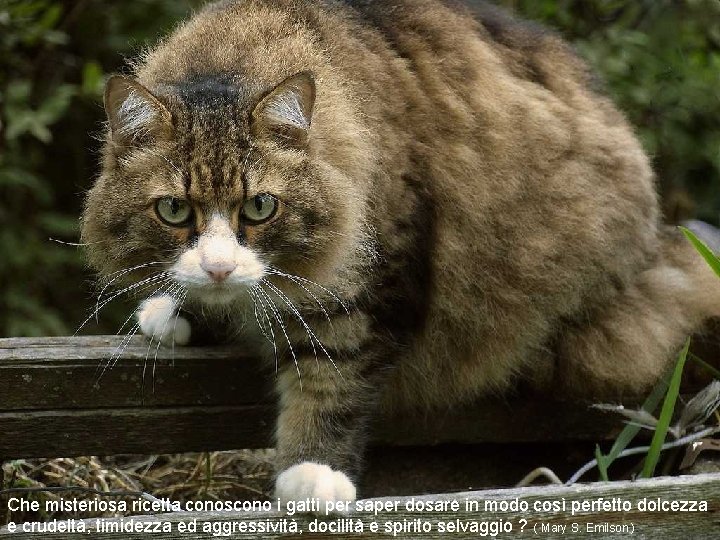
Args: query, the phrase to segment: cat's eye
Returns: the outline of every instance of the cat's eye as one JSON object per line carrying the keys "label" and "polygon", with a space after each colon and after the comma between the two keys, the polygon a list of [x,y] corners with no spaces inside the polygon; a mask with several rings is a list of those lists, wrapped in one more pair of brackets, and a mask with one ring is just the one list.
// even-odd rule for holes
{"label": "cat's eye", "polygon": [[188,224],[192,216],[192,209],[189,203],[185,200],[172,197],[164,197],[156,201],[155,209],[157,214],[162,221],[173,226],[184,226]]}
{"label": "cat's eye", "polygon": [[244,204],[242,210],[242,217],[247,221],[253,224],[257,224],[265,222],[272,218],[276,213],[278,206],[278,200],[272,195],[265,193],[261,193],[247,200]]}

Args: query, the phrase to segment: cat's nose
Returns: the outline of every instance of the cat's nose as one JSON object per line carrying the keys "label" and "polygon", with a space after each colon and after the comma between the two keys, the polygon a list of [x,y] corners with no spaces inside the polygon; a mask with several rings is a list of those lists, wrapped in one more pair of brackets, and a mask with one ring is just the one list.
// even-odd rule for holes
{"label": "cat's nose", "polygon": [[208,274],[213,281],[219,283],[225,280],[237,266],[235,263],[227,262],[215,262],[211,263],[203,261],[200,264],[201,268]]}

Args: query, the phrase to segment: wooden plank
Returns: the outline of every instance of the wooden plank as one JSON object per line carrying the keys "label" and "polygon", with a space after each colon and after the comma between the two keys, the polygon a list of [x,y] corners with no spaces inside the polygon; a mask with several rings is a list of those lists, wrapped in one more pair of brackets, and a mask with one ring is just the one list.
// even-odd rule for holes
{"label": "wooden plank", "polygon": [[26,411],[0,413],[0,456],[4,459],[42,457],[67,457],[83,455],[105,455],[131,453],[166,453],[245,448],[267,448],[273,445],[271,437],[275,416],[274,407],[266,405],[96,409],[92,410]]}
{"label": "wooden plank", "polygon": [[35,347],[41,347],[50,348],[59,347],[64,349],[73,347],[92,346],[105,346],[114,344],[118,342],[118,336],[106,335],[92,335],[90,336],[74,336],[70,337],[64,336],[36,337],[12,337],[0,338],[0,349],[25,349]]}
{"label": "wooden plank", "polygon": [[[0,455],[3,459],[132,453],[165,453],[185,451],[220,450],[243,448],[263,448],[273,445],[270,437],[274,425],[275,408],[267,404],[224,406],[108,408],[83,410],[16,411],[0,412]],[[486,406],[478,405],[478,411],[458,415],[458,422],[454,423],[443,417],[382,417],[376,422],[373,438],[374,445],[421,445],[525,442],[555,440],[585,440],[592,434],[591,440],[613,436],[621,426],[616,420],[591,413],[604,423],[605,431],[600,431],[597,424],[592,432],[587,429],[573,430],[575,420],[556,422],[553,430],[546,430],[542,415],[548,413],[548,409],[540,409],[514,426],[507,424],[508,415],[494,403]],[[527,402],[523,407],[532,408]]]}
{"label": "wooden plank", "polygon": [[[219,533],[201,532],[205,523],[219,527],[238,528],[253,522],[294,523],[303,531],[302,537],[313,540],[327,538],[371,538],[378,539],[411,538],[415,540],[449,538],[464,540],[480,538],[480,533],[469,531],[439,532],[440,526],[479,523],[499,523],[507,527],[499,538],[534,537],[546,539],[602,538],[608,540],[624,538],[631,535],[639,539],[690,538],[697,540],[717,539],[720,532],[720,473],[686,477],[659,478],[634,482],[623,482],[481,491],[402,498],[372,499],[361,503],[397,505],[397,511],[382,511],[375,517],[373,513],[351,511],[343,517],[286,516],[280,513],[202,512],[177,512],[157,515],[135,516],[134,522],[168,524],[172,531],[152,533],[152,537],[157,539],[196,538],[216,538]],[[643,501],[705,501],[706,511],[641,510],[638,503]],[[90,519],[84,521],[90,532],[51,534],[57,540],[72,540],[90,537],[99,540],[118,538],[118,533],[98,531],[98,521]],[[331,523],[338,527],[356,523],[363,524],[363,533],[349,532],[338,534],[310,531],[311,522]],[[459,510],[421,512],[406,506],[412,501],[416,508],[418,502],[458,501]],[[255,532],[231,532],[221,536],[230,539],[248,539],[261,537],[267,540],[296,537],[291,533],[270,531],[259,534]],[[573,512],[573,505],[591,505],[601,500],[611,505],[617,500],[616,507],[626,501],[632,506],[628,511],[604,510],[590,506]],[[395,535],[385,529],[387,523],[392,522],[390,527],[417,524],[428,523],[431,532],[402,532]],[[6,528],[0,530],[0,536],[26,539],[47,538],[46,533],[11,532]],[[502,507],[484,506],[488,502],[527,505],[527,509],[502,511]],[[200,532],[184,535],[177,529],[180,523],[188,524],[196,521]],[[121,537],[130,540],[142,540],[148,537],[148,532],[123,532]],[[102,520],[102,525],[127,523],[130,518]],[[564,500],[566,508],[553,511],[550,506],[554,503],[561,505]],[[378,523],[379,533],[369,531],[371,521]],[[610,530],[611,527],[628,527],[628,532]],[[592,532],[588,532],[588,524],[599,526]],[[541,532],[543,524],[549,532]]]}
{"label": "wooden plank", "polygon": [[0,360],[29,359],[39,360],[52,359],[82,359],[87,360],[108,358],[122,348],[122,358],[152,359],[156,352],[159,359],[205,358],[209,360],[216,359],[236,359],[249,357],[240,347],[226,346],[198,347],[157,347],[157,341],[150,345],[149,340],[141,336],[134,336],[128,339],[122,335],[117,336],[93,336],[26,338],[0,338]]}
{"label": "wooden plank", "polygon": [[[157,362],[153,361],[155,352],[142,337],[132,338],[115,366],[97,382],[98,366],[115,354],[124,336],[88,336],[68,338],[0,338],[0,449],[0,459],[127,453],[154,453],[260,447],[269,444],[274,416],[272,386],[274,373],[236,347],[195,347],[157,350]],[[436,410],[424,413],[401,413],[377,418],[373,428],[375,444],[415,446],[419,445],[567,441],[599,441],[613,438],[623,425],[616,416],[589,408],[589,404],[518,395],[511,400],[484,400],[451,410]],[[623,400],[628,406],[641,400]],[[169,427],[159,434],[158,426]]]}
{"label": "wooden plank", "polygon": [[218,347],[157,348],[139,336],[131,340],[114,366],[99,376],[105,363],[116,356],[122,345],[123,336],[94,336],[70,338],[0,338],[0,411],[23,410],[75,409],[129,407],[254,404],[271,400],[272,373],[255,359],[248,357],[236,348]]}

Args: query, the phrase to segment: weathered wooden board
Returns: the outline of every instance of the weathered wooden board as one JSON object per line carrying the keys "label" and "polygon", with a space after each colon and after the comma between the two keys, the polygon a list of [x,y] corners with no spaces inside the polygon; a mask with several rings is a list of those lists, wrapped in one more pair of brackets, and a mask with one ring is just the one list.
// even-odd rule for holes
{"label": "weathered wooden board", "polygon": [[[160,539],[197,538],[217,538],[242,539],[261,538],[268,540],[297,537],[287,532],[232,532],[222,535],[222,525],[229,528],[267,520],[277,523],[283,519],[294,520],[303,531],[301,538],[311,539],[336,538],[368,538],[381,539],[404,538],[416,540],[448,538],[460,540],[478,539],[482,534],[465,531],[439,532],[440,525],[479,522],[511,524],[513,531],[498,534],[498,538],[535,537],[545,539],[601,538],[608,540],[632,537],[649,540],[685,538],[696,540],[715,540],[720,537],[720,473],[699,476],[663,478],[639,481],[577,485],[570,487],[538,487],[470,492],[414,497],[414,501],[430,502],[456,500],[460,505],[458,511],[420,512],[406,509],[409,498],[372,499],[372,503],[397,504],[397,511],[382,511],[377,515],[353,512],[341,517],[287,516],[278,513],[186,512],[134,517],[137,523],[168,523],[173,531],[152,533],[151,537]],[[37,533],[9,532],[7,528],[0,530],[0,538],[73,540],[91,537],[98,540],[121,538],[128,540],[144,540],[149,536],[147,532],[108,533],[97,529],[97,520],[85,520],[90,533]],[[666,510],[642,511],[637,504],[644,499],[648,501],[705,501],[708,510],[691,512]],[[632,508],[627,511],[604,511],[590,508],[572,513],[573,504],[591,504],[602,499],[611,504],[616,499],[629,502]],[[362,522],[364,531],[335,534],[327,532],[311,532],[310,525],[313,521],[331,523],[339,527]],[[385,530],[387,522],[411,524],[429,523],[430,532],[406,532],[395,535]],[[502,510],[485,507],[485,501],[527,504],[528,510]],[[178,523],[188,524],[195,521],[199,531],[195,533],[178,533]],[[565,510],[543,509],[543,504],[560,504],[565,501]],[[205,522],[218,528],[218,532],[201,532]],[[369,532],[370,522],[378,523],[379,532]],[[611,527],[627,527],[628,531],[615,532]],[[102,520],[105,527],[120,520]],[[465,507],[476,503],[480,509]],[[595,527],[592,532],[588,532],[588,525]]]}
{"label": "weathered wooden board", "polygon": [[[102,455],[125,453],[168,453],[185,451],[224,450],[239,448],[266,448],[270,445],[276,409],[269,405],[207,405],[194,407],[120,408],[97,408],[85,410],[13,411],[0,413],[0,458]],[[478,413],[465,412],[454,421],[442,418],[417,417],[383,418],[376,422],[373,439],[376,444],[417,446],[449,443],[470,444],[485,442],[501,443],[558,440],[604,440],[618,432],[617,420],[591,413],[587,417],[598,422],[590,428],[576,427],[577,418],[557,421],[551,427],[540,415],[544,412],[550,414],[549,404],[514,424],[507,424],[511,414],[490,403]]]}
{"label": "weathered wooden board", "polygon": [[132,453],[153,454],[245,448],[267,448],[273,445],[271,437],[274,424],[274,407],[260,405],[140,408],[107,408],[103,409],[0,412],[0,454],[4,459],[40,457],[67,457],[83,455],[106,455]]}
{"label": "weathered wooden board", "polygon": [[[274,372],[235,348],[157,348],[141,338],[133,338],[112,367],[97,380],[102,366],[121,349],[122,335],[66,338],[0,339],[0,449],[0,459],[129,453],[166,453],[183,451],[265,447],[272,444],[271,435],[275,415],[271,389]],[[482,401],[460,409],[379,418],[374,427],[374,439],[378,444],[415,445],[454,443],[602,440],[614,437],[621,426],[617,418],[589,408],[588,403],[520,397],[512,400]]]}
{"label": "weathered wooden board", "polygon": [[[160,348],[140,337],[131,338],[123,348],[123,336],[89,336],[68,338],[0,338],[0,410],[92,409],[118,407],[137,407],[252,404],[270,401],[269,385],[272,376],[259,362],[242,354],[237,348],[208,347]],[[103,369],[110,359],[115,363],[111,368]]]}

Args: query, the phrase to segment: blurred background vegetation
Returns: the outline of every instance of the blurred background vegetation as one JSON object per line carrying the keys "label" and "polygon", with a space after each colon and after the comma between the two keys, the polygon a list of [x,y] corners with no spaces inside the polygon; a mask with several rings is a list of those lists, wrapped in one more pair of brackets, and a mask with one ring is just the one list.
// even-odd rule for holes
{"label": "blurred background vegetation", "polygon": [[[101,101],[104,77],[123,68],[125,59],[152,43],[202,2],[190,0],[139,0],[119,2],[96,0],[0,0],[0,284],[0,336],[53,335],[73,333],[93,304],[92,276],[84,266],[81,249],[52,241],[76,242],[83,195],[97,172],[98,136],[104,116]],[[656,166],[667,219],[673,222],[694,216],[718,224],[720,205],[720,0],[497,0],[527,17],[551,25],[571,41],[603,78],[608,91],[634,123]],[[114,333],[126,316],[129,306],[118,303],[84,331]]]}

